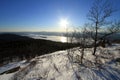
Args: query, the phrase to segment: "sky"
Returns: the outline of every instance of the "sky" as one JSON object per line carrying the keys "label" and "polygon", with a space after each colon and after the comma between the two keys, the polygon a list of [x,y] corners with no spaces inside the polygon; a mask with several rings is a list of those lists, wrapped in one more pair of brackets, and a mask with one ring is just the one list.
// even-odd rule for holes
{"label": "sky", "polygon": [[[75,26],[80,26],[87,22],[88,22],[88,20],[86,16],[88,14],[90,7],[91,7],[94,0],[0,0],[0,32],[24,32],[28,31],[37,32],[41,31],[56,32],[61,32],[65,30],[66,29],[62,26],[61,28],[60,22],[61,20],[65,20],[70,24],[68,25]],[[120,8],[120,4],[119,6],[120,0],[108,0],[112,2],[114,7],[119,10]],[[120,11],[116,12],[112,18],[119,19],[120,19]]]}

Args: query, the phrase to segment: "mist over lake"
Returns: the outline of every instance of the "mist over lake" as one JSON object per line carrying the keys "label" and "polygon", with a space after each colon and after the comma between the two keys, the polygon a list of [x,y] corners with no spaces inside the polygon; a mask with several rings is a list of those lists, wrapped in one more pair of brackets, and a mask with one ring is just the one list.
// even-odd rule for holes
{"label": "mist over lake", "polygon": [[[64,34],[66,33],[64,33],[60,32],[62,33],[58,32],[3,32],[6,33],[17,34],[18,35],[25,36],[36,39],[42,39],[54,41],[59,42],[63,42],[63,43],[67,42],[67,36],[66,38]],[[0,34],[2,34],[1,32]]]}
{"label": "mist over lake", "polygon": [[[17,34],[22,36],[26,36],[34,39],[42,39],[49,40],[57,42],[61,42],[66,43],[67,41],[67,37],[65,35],[65,31],[64,33],[60,32],[3,32],[6,33]],[[110,36],[108,38],[111,40],[120,40],[120,33],[116,33],[118,34],[114,34]],[[70,42],[70,36],[68,39],[68,42]],[[2,34],[1,32],[0,34]],[[112,36],[112,38],[110,37]]]}

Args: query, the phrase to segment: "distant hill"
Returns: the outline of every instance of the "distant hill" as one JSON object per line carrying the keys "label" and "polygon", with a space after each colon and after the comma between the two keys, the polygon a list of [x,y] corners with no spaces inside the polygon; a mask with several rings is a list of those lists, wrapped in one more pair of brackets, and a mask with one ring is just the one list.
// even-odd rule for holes
{"label": "distant hill", "polygon": [[35,57],[36,55],[38,56],[46,54],[60,50],[64,50],[70,48],[72,48],[78,45],[74,44],[69,44],[68,46],[68,43],[55,42],[53,41],[41,39],[34,39],[24,36],[17,35],[15,34],[6,33],[4,34],[0,34],[0,64],[4,62],[5,61],[10,62],[8,61],[12,61],[16,58],[22,60],[20,59],[25,59],[25,58],[27,59]]}
{"label": "distant hill", "polygon": [[7,33],[3,33],[5,34],[0,34],[0,41],[10,41],[23,40],[29,40],[34,39],[26,36],[22,36],[15,34]]}

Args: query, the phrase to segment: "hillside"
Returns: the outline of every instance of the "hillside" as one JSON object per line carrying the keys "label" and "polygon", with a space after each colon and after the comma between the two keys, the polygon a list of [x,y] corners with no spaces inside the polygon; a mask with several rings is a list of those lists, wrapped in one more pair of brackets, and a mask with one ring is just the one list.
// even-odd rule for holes
{"label": "hillside", "polygon": [[[80,61],[76,57],[80,54],[76,47],[70,50],[75,52],[70,52],[71,55],[73,55],[70,60],[68,57],[68,50],[59,51],[52,53],[47,54],[45,55],[39,56],[29,61],[22,61],[18,62],[10,63],[2,67],[0,67],[0,73],[4,73],[0,75],[0,80],[37,80],[120,80],[120,53],[119,55],[120,49],[120,44],[114,44],[111,46],[109,46],[105,48],[99,47],[99,49],[97,49],[97,54],[98,56],[97,60],[100,62],[96,64],[96,58],[91,53],[92,48],[88,49],[85,50],[85,53],[84,60],[83,64],[78,64],[80,63],[75,61]],[[19,65],[20,67],[16,72],[15,68],[17,68]],[[9,70],[12,69],[14,70]]]}
{"label": "hillside", "polygon": [[22,60],[21,59],[27,58],[25,59],[33,58],[33,57],[41,55],[46,54],[60,50],[63,50],[74,47],[75,46],[77,45],[75,44],[70,44],[68,45],[67,43],[55,42],[47,40],[39,39],[34,39],[24,36],[22,36],[14,34],[1,34],[0,37],[1,37],[0,40],[0,63],[3,63],[4,61],[8,61],[8,62],[13,60],[16,59],[16,60],[18,59]]}
{"label": "hillside", "polygon": [[0,34],[0,41],[10,41],[23,40],[31,40],[34,39],[26,36],[21,36],[16,34],[4,33],[5,34]]}

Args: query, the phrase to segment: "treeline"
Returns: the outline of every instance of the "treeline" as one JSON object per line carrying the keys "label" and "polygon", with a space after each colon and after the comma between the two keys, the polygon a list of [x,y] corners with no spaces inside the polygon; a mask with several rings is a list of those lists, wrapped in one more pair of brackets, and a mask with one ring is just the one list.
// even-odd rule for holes
{"label": "treeline", "polygon": [[27,58],[25,59],[33,58],[33,57],[42,55],[50,53],[55,51],[62,50],[63,50],[77,46],[76,44],[69,44],[68,46],[68,43],[55,42],[47,40],[37,39],[30,39],[26,40],[22,40],[8,41],[0,41],[0,63],[4,63],[2,62],[6,61],[10,60],[8,61],[15,59],[13,58],[18,58],[22,60],[22,59]]}

